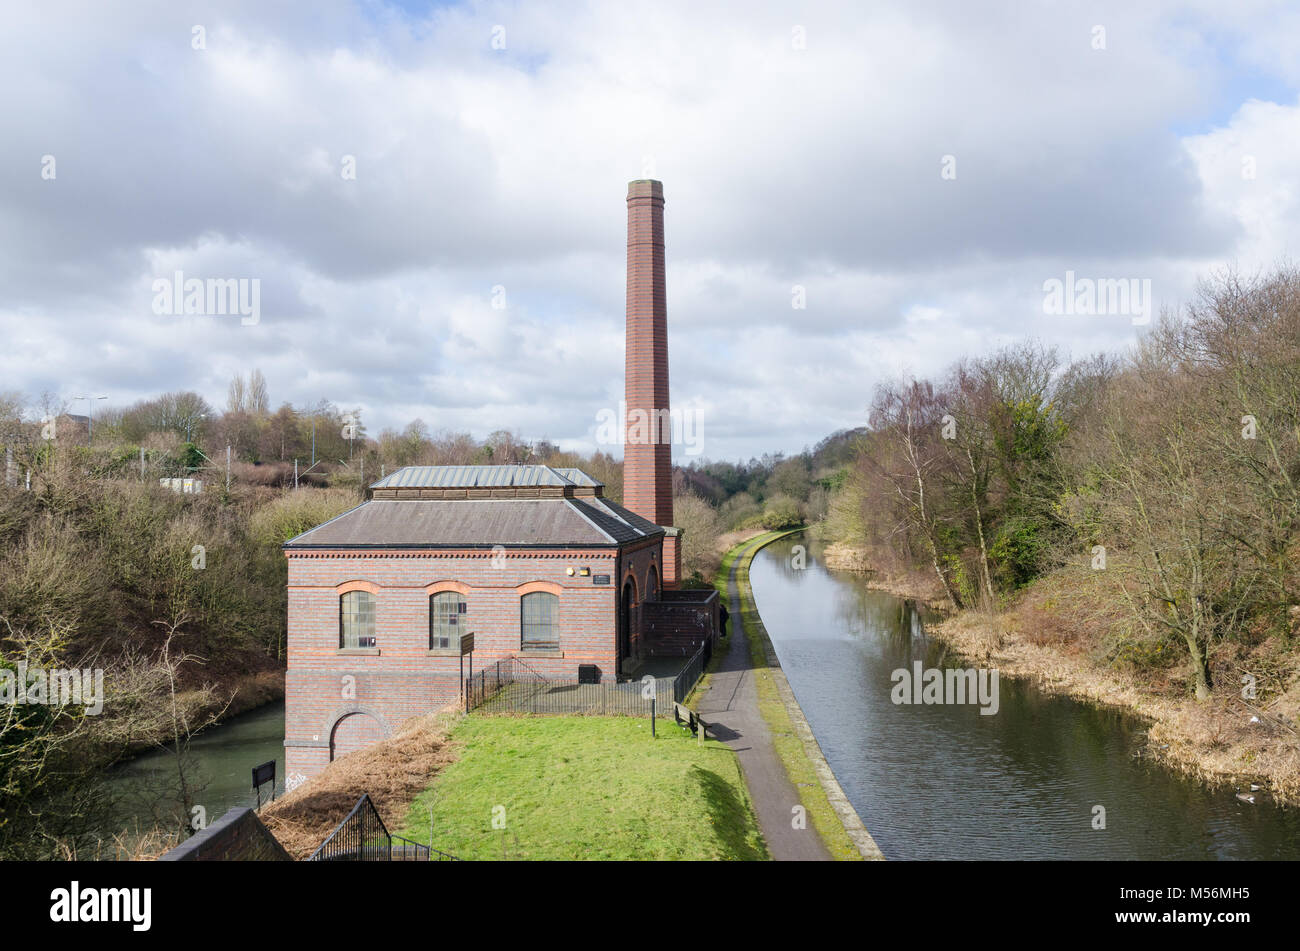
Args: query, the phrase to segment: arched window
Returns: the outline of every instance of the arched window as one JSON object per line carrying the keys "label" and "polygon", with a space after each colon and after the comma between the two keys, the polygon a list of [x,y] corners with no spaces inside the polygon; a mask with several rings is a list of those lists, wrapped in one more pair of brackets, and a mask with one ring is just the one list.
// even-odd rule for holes
{"label": "arched window", "polygon": [[376,647],[375,630],[375,596],[370,592],[358,590],[344,593],[340,598],[340,648]]}
{"label": "arched window", "polygon": [[429,649],[458,649],[468,604],[462,595],[454,591],[445,591],[430,596],[429,623]]}
{"label": "arched window", "polygon": [[657,570],[653,564],[648,571],[645,601],[652,601],[658,600],[659,590]]}
{"label": "arched window", "polygon": [[521,597],[521,645],[525,648],[558,648],[558,595],[546,592],[532,592]]}

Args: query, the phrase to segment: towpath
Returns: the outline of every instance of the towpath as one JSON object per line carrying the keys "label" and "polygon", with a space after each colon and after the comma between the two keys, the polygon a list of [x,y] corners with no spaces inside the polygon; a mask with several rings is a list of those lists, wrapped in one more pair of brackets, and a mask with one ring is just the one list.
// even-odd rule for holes
{"label": "towpath", "polygon": [[754,667],[743,621],[737,571],[764,542],[755,539],[736,557],[731,566],[727,584],[731,628],[727,652],[718,669],[713,673],[708,692],[700,702],[698,712],[711,727],[710,732],[737,754],[769,853],[774,860],[795,861],[831,860],[831,856],[807,816],[799,829],[794,808],[800,804],[798,793],[773,745],[769,729],[759,709]]}

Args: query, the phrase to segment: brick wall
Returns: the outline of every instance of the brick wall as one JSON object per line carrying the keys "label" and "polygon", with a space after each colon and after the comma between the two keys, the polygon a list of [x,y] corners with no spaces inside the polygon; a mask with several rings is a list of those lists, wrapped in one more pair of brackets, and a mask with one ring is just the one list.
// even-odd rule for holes
{"label": "brick wall", "polygon": [[217,821],[159,857],[158,861],[291,861],[291,857],[264,825],[253,810],[245,807],[230,810]]}
{"label": "brick wall", "polygon": [[689,592],[667,592],[671,599],[647,604],[643,613],[642,624],[647,656],[688,656],[696,650],[704,639],[714,637],[718,630],[719,615],[718,611],[719,601],[716,592],[708,592],[699,599],[683,599],[672,595],[685,595]]}
{"label": "brick wall", "polygon": [[[288,551],[288,667],[286,677],[286,774],[311,776],[335,757],[392,733],[404,719],[459,701],[461,660],[458,655],[429,650],[429,597],[439,590],[459,590],[468,602],[463,631],[475,633],[474,671],[507,656],[522,656],[532,668],[549,677],[576,677],[579,664],[596,664],[605,680],[616,678],[617,597],[623,578],[635,577],[639,605],[634,611],[633,650],[640,648],[639,606],[652,573],[661,570],[661,540],[658,536],[623,548],[509,550],[496,557],[488,550],[375,551],[320,550]],[[550,589],[559,596],[559,649],[557,653],[522,652],[520,640],[520,598],[525,592]],[[339,597],[345,590],[365,589],[375,594],[375,649],[339,650]],[[596,575],[610,575],[610,585],[593,584]]]}
{"label": "brick wall", "polygon": [[628,194],[625,381],[625,396],[628,413],[624,451],[624,506],[660,526],[673,525],[672,492],[671,431],[664,432],[669,406],[668,349],[667,345],[663,186],[659,181],[642,180],[629,183]]}

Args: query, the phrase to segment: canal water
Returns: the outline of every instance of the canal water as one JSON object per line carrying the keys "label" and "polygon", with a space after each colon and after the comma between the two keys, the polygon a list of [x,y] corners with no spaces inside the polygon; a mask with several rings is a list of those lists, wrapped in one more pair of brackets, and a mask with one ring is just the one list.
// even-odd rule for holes
{"label": "canal water", "polygon": [[[794,536],[760,550],[750,570],[754,597],[788,680],[833,771],[876,842],[888,859],[1300,859],[1300,809],[1283,810],[1258,793],[1256,805],[1239,802],[1231,789],[1207,789],[1142,756],[1146,727],[1136,718],[1046,693],[1029,682],[1000,678],[998,713],[981,716],[978,705],[905,705],[891,701],[895,669],[964,667],[941,643],[926,636],[920,618],[907,601],[867,588],[859,576],[825,569],[817,544]],[[794,545],[806,548],[806,568],[793,567]],[[1105,829],[1093,829],[1096,805],[1104,808]]]}
{"label": "canal water", "polygon": [[[256,805],[258,798],[252,787],[252,767],[274,759],[276,763],[276,795],[283,795],[284,771],[284,703],[278,702],[241,714],[207,730],[190,740],[186,777],[194,791],[191,800],[202,807],[206,823],[213,823],[233,807]],[[157,824],[172,825],[182,813],[176,757],[171,750],[159,749],[142,754],[110,770],[104,778],[105,794],[111,801],[110,841],[114,833],[148,829]],[[262,788],[262,800],[267,802],[272,792],[269,784]]]}

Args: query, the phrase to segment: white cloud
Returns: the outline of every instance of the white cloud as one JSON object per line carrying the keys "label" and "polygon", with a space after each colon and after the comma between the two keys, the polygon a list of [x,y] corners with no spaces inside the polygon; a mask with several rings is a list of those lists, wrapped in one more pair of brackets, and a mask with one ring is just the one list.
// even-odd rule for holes
{"label": "white cloud", "polygon": [[[370,433],[420,417],[433,428],[510,429],[576,446],[590,440],[596,411],[617,402],[622,386],[624,187],[649,161],[666,186],[672,393],[703,407],[707,455],[731,458],[810,445],[834,428],[862,423],[874,382],[906,370],[922,373],[1029,333],[1082,353],[1134,339],[1128,320],[1044,316],[1041,283],[1070,269],[1089,276],[1150,278],[1160,302],[1185,300],[1197,276],[1224,262],[1265,266],[1295,249],[1300,162],[1294,57],[1300,20],[1280,3],[1250,0],[1228,11],[1213,3],[909,4],[726,5],[654,3],[438,7],[417,18],[378,4],[158,3],[109,8],[94,3],[12,10],[0,41],[0,82],[14,94],[0,120],[0,372],[6,389],[110,392],[116,402],[186,387],[221,402],[229,375],[256,366],[266,372],[274,399],[362,406]],[[178,269],[197,276],[261,278],[264,316],[255,328],[219,318],[160,318],[147,310],[151,279]],[[1285,102],[1249,101],[1256,84],[1290,91]],[[40,158],[56,155],[57,179],[41,180]],[[206,25],[206,50],[191,49],[192,24]],[[1241,155],[1257,156],[1257,178],[1241,178]],[[506,26],[507,49],[489,48],[495,24]],[[957,179],[940,178],[942,156],[955,156]],[[1106,50],[1089,45],[1095,24],[1106,26]],[[807,309],[791,308],[793,285],[806,288]],[[493,286],[506,287],[507,309],[492,308]],[[791,45],[794,26],[802,27],[807,49]]]}

